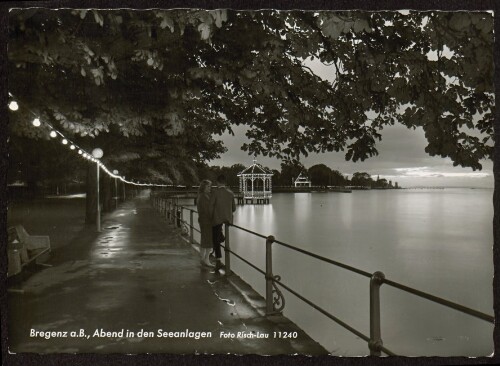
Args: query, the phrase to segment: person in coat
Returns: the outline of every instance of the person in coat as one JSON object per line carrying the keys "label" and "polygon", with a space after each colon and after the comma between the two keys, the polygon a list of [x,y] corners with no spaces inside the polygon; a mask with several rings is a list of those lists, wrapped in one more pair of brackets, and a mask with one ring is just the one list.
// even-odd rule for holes
{"label": "person in coat", "polygon": [[213,247],[212,235],[213,237],[212,228],[212,213],[210,205],[211,180],[203,180],[200,184],[197,199],[198,222],[201,234],[200,245],[200,263],[205,266],[214,267],[211,263],[209,259],[210,252]]}
{"label": "person in coat", "polygon": [[218,187],[212,189],[210,197],[210,206],[212,214],[212,238],[213,246],[216,262],[215,269],[217,270],[223,267],[221,263],[221,242],[224,241],[224,236],[222,232],[222,224],[226,223],[233,224],[233,212],[237,209],[234,200],[234,194],[226,185],[226,179],[224,175],[219,175],[217,179]]}

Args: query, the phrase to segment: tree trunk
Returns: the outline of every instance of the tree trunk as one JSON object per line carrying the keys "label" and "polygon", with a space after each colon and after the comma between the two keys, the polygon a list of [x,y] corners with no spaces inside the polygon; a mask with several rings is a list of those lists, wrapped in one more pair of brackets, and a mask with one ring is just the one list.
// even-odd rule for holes
{"label": "tree trunk", "polygon": [[35,198],[38,194],[39,192],[37,184],[38,183],[40,179],[40,175],[38,171],[33,163],[31,163],[27,169],[26,171],[27,191],[27,198],[31,199]]}
{"label": "tree trunk", "polygon": [[[102,194],[101,196],[103,200],[103,211],[105,212],[109,212],[113,210],[114,206],[112,196],[113,196],[111,186],[111,184],[115,185],[112,181],[112,180],[108,174],[103,174],[102,177],[101,188],[102,186]],[[114,186],[113,189],[114,191]]]}
{"label": "tree trunk", "polygon": [[86,192],[86,216],[85,223],[88,225],[96,225],[97,205],[97,192],[96,179],[97,173],[96,169],[96,164],[89,162],[87,169]]}
{"label": "tree trunk", "polygon": [[124,183],[120,180],[118,180],[116,184],[117,184],[118,194],[117,193],[118,198],[118,202],[123,202],[123,185]]}
{"label": "tree trunk", "polygon": [[[494,132],[495,130],[495,139],[496,143],[494,149],[493,169],[494,177],[494,183],[493,206],[494,210],[493,225],[493,236],[494,240],[493,255],[493,261],[495,264],[499,263],[500,249],[499,250],[500,242],[500,193],[498,184],[500,184],[500,144],[498,143],[500,140],[500,124],[497,117],[495,121]],[[493,287],[496,291],[500,286],[500,266],[496,265],[494,267]],[[498,309],[499,301],[499,296],[494,296],[494,305],[495,309]]]}

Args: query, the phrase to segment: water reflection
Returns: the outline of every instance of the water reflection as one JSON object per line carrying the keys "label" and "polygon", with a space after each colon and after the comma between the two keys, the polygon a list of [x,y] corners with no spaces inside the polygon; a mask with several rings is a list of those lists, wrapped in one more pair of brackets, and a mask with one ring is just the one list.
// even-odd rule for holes
{"label": "water reflection", "polygon": [[121,224],[117,224],[110,227],[106,227],[100,235],[96,242],[96,246],[92,249],[91,254],[92,259],[112,259],[117,257],[123,255],[125,249],[130,245],[130,230]]}
{"label": "water reflection", "polygon": [[235,214],[235,218],[238,222],[242,221],[237,218],[243,218],[243,221],[246,226],[244,227],[250,227],[257,226],[261,229],[260,233],[266,235],[267,232],[271,233],[274,228],[273,223],[275,220],[275,216],[274,209],[273,205],[268,204],[266,205],[250,205],[238,206]]}
{"label": "water reflection", "polygon": [[[402,283],[440,296],[487,313],[492,314],[492,280],[493,274],[491,217],[491,191],[473,191],[440,190],[436,191],[364,191],[347,194],[330,193],[274,194],[271,205],[239,206],[235,218],[236,224],[266,235],[272,234],[280,240],[370,272],[383,271],[387,277]],[[409,355],[489,355],[493,348],[492,325],[393,289],[383,288],[382,296],[384,345],[397,353]],[[275,244],[273,248],[274,273],[282,276],[283,282],[364,333],[368,334],[369,315],[368,280],[355,274],[326,265]],[[285,292],[287,305],[284,313],[301,326],[330,351],[343,355],[366,355],[369,351],[365,343]],[[237,230],[231,230],[231,245],[234,250],[263,269],[265,265],[264,240]],[[264,290],[264,277],[241,261],[233,260],[233,269],[262,294]]]}
{"label": "water reflection", "polygon": [[[273,235],[279,240],[369,272],[383,271],[388,278],[489,314],[493,313],[493,298],[492,283],[493,273],[491,220],[493,215],[490,190],[404,190],[400,191],[358,191],[351,194],[321,193],[274,194],[270,205],[252,205],[238,206],[235,216],[235,224],[265,235]],[[404,355],[475,356],[490,355],[493,349],[493,325],[384,285],[381,290],[382,302],[382,334],[384,345],[396,353]],[[369,335],[369,279],[273,244],[273,272],[281,276],[284,283],[363,333]],[[367,344],[284,290],[286,301],[285,314],[335,355],[353,356],[369,354]],[[259,267],[265,270],[265,240],[231,227],[230,238],[232,250]],[[232,269],[260,293],[265,294],[265,280],[262,274],[236,258],[232,258]]]}

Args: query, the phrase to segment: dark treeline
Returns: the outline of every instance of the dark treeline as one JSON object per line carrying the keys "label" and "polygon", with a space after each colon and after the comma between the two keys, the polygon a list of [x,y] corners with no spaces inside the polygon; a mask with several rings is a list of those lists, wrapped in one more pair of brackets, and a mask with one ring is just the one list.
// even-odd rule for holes
{"label": "dark treeline", "polygon": [[[317,164],[307,168],[299,162],[282,162],[280,170],[265,168],[273,173],[272,182],[273,186],[293,186],[295,180],[299,175],[310,180],[312,185],[320,187],[335,186],[345,187],[346,186],[360,186],[370,188],[400,188],[397,182],[393,182],[384,178],[379,178],[373,179],[367,172],[355,172],[351,178],[335,169],[330,168],[324,164]],[[224,174],[230,186],[237,187],[239,184],[238,174],[246,168],[243,164],[236,164],[229,167],[222,166],[212,166],[204,165],[198,168],[198,176],[202,179],[208,179],[214,182],[219,174]],[[184,184],[191,185],[195,182],[185,182]]]}
{"label": "dark treeline", "polygon": [[[60,145],[48,140],[39,140],[36,144],[32,144],[28,139],[16,138],[16,144],[11,145],[11,154],[9,162],[8,179],[10,198],[32,197],[50,195],[61,195],[86,192],[95,185],[89,183],[95,181],[95,164],[82,159],[76,159],[70,154],[62,153]],[[300,161],[282,161],[280,170],[265,168],[273,173],[272,186],[293,186],[294,181],[299,175],[311,181],[312,185],[317,187],[338,186],[360,186],[374,188],[399,188],[397,183],[381,179],[373,179],[367,172],[355,172],[351,178],[344,174],[323,164],[317,164],[307,168]],[[215,182],[218,175],[224,174],[229,185],[235,188],[239,186],[238,174],[248,167],[241,164],[235,164],[229,167],[225,166],[210,166],[205,163],[201,163],[187,173],[174,176],[169,180],[156,179],[152,183],[179,185],[190,187],[197,186],[202,179],[208,179]],[[100,184],[104,193],[110,190],[110,196],[116,195],[115,182],[103,173]],[[141,165],[137,165],[137,169],[141,169]]]}

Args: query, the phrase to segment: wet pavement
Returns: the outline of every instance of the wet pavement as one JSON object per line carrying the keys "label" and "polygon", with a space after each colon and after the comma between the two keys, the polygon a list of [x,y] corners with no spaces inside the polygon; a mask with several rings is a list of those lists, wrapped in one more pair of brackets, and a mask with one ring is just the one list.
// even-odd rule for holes
{"label": "wet pavement", "polygon": [[8,293],[8,350],[13,353],[107,353],[240,354],[279,355],[293,354],[312,355],[327,354],[327,351],[286,318],[281,316],[265,316],[265,300],[236,275],[226,276],[200,265],[197,251],[181,237],[181,233],[154,211],[148,199],[139,197],[124,203],[112,213],[104,217],[101,234],[87,231],[69,244],[54,251],[49,261],[51,268],[38,268],[31,274],[15,280],[10,289],[21,290]]}

